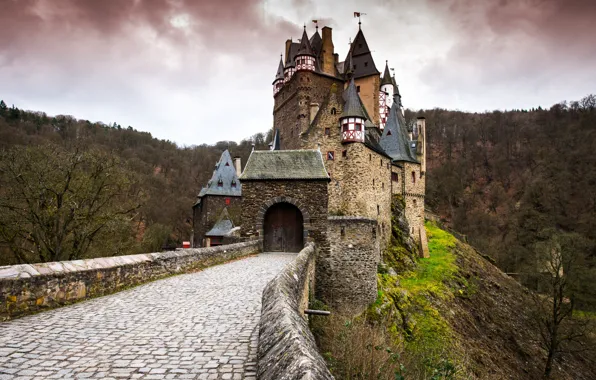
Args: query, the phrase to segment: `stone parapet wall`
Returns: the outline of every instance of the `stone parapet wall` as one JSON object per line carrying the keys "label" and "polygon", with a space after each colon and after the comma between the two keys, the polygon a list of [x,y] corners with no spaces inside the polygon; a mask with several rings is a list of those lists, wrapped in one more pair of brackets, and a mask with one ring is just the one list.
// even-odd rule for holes
{"label": "stone parapet wall", "polygon": [[0,321],[1,321],[90,298],[105,295],[166,276],[212,265],[259,252],[260,246],[258,240],[209,248],[191,249],[125,256],[120,256],[70,261],[8,266],[0,267]]}
{"label": "stone parapet wall", "polygon": [[294,261],[286,266],[283,271],[270,281],[263,292],[258,347],[258,376],[259,380],[329,379],[333,378],[318,350],[304,313],[314,286],[314,279],[316,250],[314,244],[310,243],[300,252]]}
{"label": "stone parapet wall", "polygon": [[324,271],[321,274],[317,273],[317,294],[321,300],[328,304],[335,310],[339,310],[354,315],[361,313],[377,299],[377,271],[380,260],[380,241],[377,220],[363,217],[353,217],[337,216],[328,218],[328,231],[327,235],[330,242],[330,249],[328,253],[320,251],[317,263],[317,271]]}

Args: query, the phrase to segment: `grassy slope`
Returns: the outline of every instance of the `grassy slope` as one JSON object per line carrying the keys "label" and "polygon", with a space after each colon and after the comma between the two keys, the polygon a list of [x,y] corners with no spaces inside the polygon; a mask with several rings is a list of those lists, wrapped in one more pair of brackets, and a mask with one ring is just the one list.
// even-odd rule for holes
{"label": "grassy slope", "polygon": [[[426,372],[429,376],[438,371],[449,373],[453,364],[457,371],[456,378],[505,379],[540,379],[545,356],[538,344],[539,334],[530,315],[531,298],[528,291],[483,258],[471,247],[460,242],[448,233],[429,223],[427,228],[431,258],[420,260],[415,270],[397,275],[379,274],[379,299],[371,308],[369,314],[383,315],[394,314],[389,329],[393,335],[403,346],[410,363],[426,366]],[[553,379],[596,379],[596,367],[588,359],[578,355],[567,355],[562,358],[554,373]]]}

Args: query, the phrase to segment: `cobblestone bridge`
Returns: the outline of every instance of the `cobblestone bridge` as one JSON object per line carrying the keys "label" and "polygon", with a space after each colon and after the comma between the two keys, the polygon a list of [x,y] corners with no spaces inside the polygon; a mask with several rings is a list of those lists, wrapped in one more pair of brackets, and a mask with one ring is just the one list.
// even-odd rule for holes
{"label": "cobblestone bridge", "polygon": [[256,349],[262,289],[295,255],[289,254],[261,254],[256,256],[213,267],[197,273],[181,275],[143,285],[123,292],[0,324],[0,379],[83,379],[256,379]]}

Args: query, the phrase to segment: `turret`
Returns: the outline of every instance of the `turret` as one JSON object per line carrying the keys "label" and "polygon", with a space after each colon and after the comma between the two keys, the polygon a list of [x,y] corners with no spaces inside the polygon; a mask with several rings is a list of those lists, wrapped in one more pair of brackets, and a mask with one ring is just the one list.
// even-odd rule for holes
{"label": "turret", "polygon": [[286,60],[284,70],[284,83],[287,83],[291,79],[295,72],[295,57],[299,44],[295,43],[294,44],[291,40],[287,40],[286,45]]}
{"label": "turret", "polygon": [[392,79],[390,75],[387,60],[386,64],[383,76],[382,76],[380,84],[379,105],[380,124],[379,125],[380,129],[384,129],[390,109],[393,103],[394,88]]}
{"label": "turret", "polygon": [[295,57],[295,67],[296,71],[304,70],[309,71],[315,71],[315,62],[316,58],[306,32],[306,27],[305,27],[298,50]]}
{"label": "turret", "polygon": [[342,114],[339,119],[342,135],[342,143],[351,142],[364,142],[365,138],[365,131],[364,124],[367,119],[353,79],[352,78],[344,95],[345,102]]}
{"label": "turret", "polygon": [[275,78],[273,82],[273,92],[275,96],[280,90],[283,86],[284,82],[284,68],[283,61],[280,57],[280,60],[277,72]]}
{"label": "turret", "polygon": [[421,165],[420,171],[423,176],[426,171],[426,139],[425,118],[423,117],[417,117],[417,130],[418,134],[417,139],[417,158]]}

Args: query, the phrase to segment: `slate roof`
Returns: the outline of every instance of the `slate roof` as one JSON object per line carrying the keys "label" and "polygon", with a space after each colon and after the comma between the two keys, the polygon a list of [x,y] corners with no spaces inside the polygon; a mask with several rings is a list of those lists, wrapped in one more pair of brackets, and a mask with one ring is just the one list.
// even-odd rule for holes
{"label": "slate roof", "polygon": [[286,68],[295,66],[295,57],[299,49],[300,45],[300,43],[291,42],[288,55],[287,54],[286,59],[285,66]]}
{"label": "slate roof", "polygon": [[[358,78],[373,75],[379,75],[380,73],[376,67],[366,40],[361,30],[360,29],[350,47],[346,61],[347,63],[349,61],[353,70],[353,77]],[[349,68],[344,65],[345,74]]]}
{"label": "slate roof", "polygon": [[354,80],[352,79],[349,84],[348,87],[344,93],[344,99],[345,103],[340,118],[351,117],[359,117],[364,119],[368,119],[363,108],[362,103],[357,91]]}
{"label": "slate roof", "polygon": [[417,162],[415,152],[413,155],[412,150],[406,129],[405,122],[401,116],[401,112],[398,103],[394,102],[390,110],[387,121],[380,140],[379,139],[379,144],[384,151],[395,161]]}
{"label": "slate roof", "polygon": [[[198,196],[200,198],[206,195],[235,196],[242,196],[241,186],[234,166],[229,151],[225,150],[222,154],[219,161],[216,165],[211,178],[208,182],[206,187],[202,188]],[[237,183],[235,187],[231,186],[233,182]],[[217,185],[221,181],[222,187]]]}
{"label": "slate roof", "polygon": [[394,84],[394,81],[393,81],[391,76],[390,75],[388,66],[388,62],[386,60],[386,65],[384,71],[383,76],[380,83],[381,86],[389,84],[389,85]]}
{"label": "slate roof", "polygon": [[313,50],[306,32],[306,29],[304,29],[303,33],[298,50],[296,54],[297,55],[306,55],[315,56]]}
{"label": "slate roof", "polygon": [[218,220],[211,230],[206,233],[205,236],[210,237],[217,237],[226,235],[234,226],[232,221],[230,219],[229,214],[226,207],[224,208],[218,219]]}
{"label": "slate roof", "polygon": [[310,43],[313,51],[316,56],[319,57],[321,56],[322,48],[322,40],[317,28],[317,30],[312,36],[310,39]]}
{"label": "slate roof", "polygon": [[268,151],[253,151],[250,156],[247,162],[244,170],[240,178],[241,181],[252,180],[274,180],[297,179],[324,180],[330,180],[325,168],[321,152],[317,150],[270,150]]}
{"label": "slate roof", "polygon": [[280,60],[277,72],[276,73],[275,79],[273,83],[277,82],[276,81],[281,79],[282,81],[284,78],[284,68],[283,61],[280,57]]}

